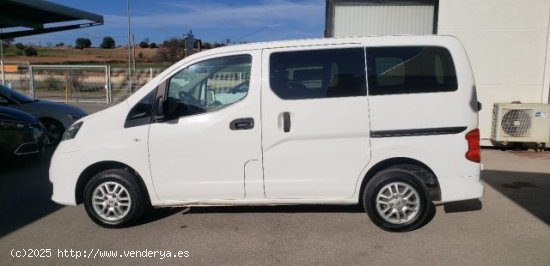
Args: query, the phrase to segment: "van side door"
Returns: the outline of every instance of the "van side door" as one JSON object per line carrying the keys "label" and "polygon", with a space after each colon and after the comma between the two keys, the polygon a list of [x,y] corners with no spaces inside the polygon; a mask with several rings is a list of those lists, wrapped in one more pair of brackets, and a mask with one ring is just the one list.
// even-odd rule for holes
{"label": "van side door", "polygon": [[169,75],[164,82],[164,102],[181,109],[178,117],[162,120],[151,124],[149,138],[149,157],[153,182],[158,197],[166,202],[226,200],[243,199],[245,194],[244,173],[245,164],[251,160],[261,160],[261,150],[259,74],[261,51],[250,51],[212,56],[195,61]]}
{"label": "van side door", "polygon": [[267,49],[263,51],[263,59],[262,72],[265,77],[262,82],[262,141],[265,193],[267,198],[280,199],[323,199],[330,198],[339,199],[353,197],[361,172],[370,160],[369,131],[369,108],[366,90],[365,53],[363,46],[358,45],[298,47],[292,48]]}

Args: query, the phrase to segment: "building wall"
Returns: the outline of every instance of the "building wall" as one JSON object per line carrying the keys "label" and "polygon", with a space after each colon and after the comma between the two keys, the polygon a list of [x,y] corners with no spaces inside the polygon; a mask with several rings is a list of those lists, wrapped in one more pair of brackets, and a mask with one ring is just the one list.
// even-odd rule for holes
{"label": "building wall", "polygon": [[334,11],[334,20],[333,37],[363,36],[382,35],[395,34],[418,34],[420,35],[433,33],[434,5],[407,5],[359,3],[347,4],[336,4]]}
{"label": "building wall", "polygon": [[489,146],[493,103],[519,101],[526,103],[550,103],[550,46],[550,0],[405,0],[387,0],[383,2],[371,0],[327,0],[327,23],[325,33],[327,37],[356,36],[366,36],[376,34],[424,34],[428,32],[418,32],[418,29],[425,28],[433,17],[428,11],[428,7],[422,5],[434,5],[437,10],[437,34],[457,36],[468,52],[476,80],[479,101],[483,103],[483,108],[480,114],[480,125],[482,144]]}
{"label": "building wall", "polygon": [[528,103],[549,103],[550,73],[550,63],[548,54],[550,11],[550,0],[544,0],[439,0],[438,34],[455,36],[459,38],[465,47],[470,59],[476,80],[479,101],[483,103],[483,109],[480,113],[480,124],[482,144],[489,144],[492,110],[493,103],[517,101]]}

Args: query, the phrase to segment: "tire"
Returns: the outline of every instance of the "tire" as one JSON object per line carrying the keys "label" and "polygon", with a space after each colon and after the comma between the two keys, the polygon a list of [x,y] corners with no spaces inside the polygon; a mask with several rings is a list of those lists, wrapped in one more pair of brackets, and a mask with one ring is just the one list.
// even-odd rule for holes
{"label": "tire", "polygon": [[140,186],[136,181],[136,177],[124,170],[120,169],[114,169],[101,172],[94,176],[87,184],[84,191],[84,203],[85,209],[89,217],[97,224],[103,227],[110,228],[118,228],[132,225],[139,221],[146,207],[147,201],[144,199],[145,195]]}
{"label": "tire", "polygon": [[55,146],[56,145],[60,142],[63,136],[65,129],[63,125],[58,121],[54,119],[46,118],[42,118],[44,119],[40,119],[41,123],[43,124],[47,131],[49,140],[49,145]]}
{"label": "tire", "polygon": [[[403,232],[412,231],[424,225],[429,219],[430,210],[434,209],[433,203],[429,200],[427,192],[420,179],[416,177],[412,171],[397,167],[393,167],[382,171],[377,174],[369,181],[363,195],[363,205],[369,217],[375,225],[386,231],[399,232]],[[398,193],[395,193],[397,187]]]}

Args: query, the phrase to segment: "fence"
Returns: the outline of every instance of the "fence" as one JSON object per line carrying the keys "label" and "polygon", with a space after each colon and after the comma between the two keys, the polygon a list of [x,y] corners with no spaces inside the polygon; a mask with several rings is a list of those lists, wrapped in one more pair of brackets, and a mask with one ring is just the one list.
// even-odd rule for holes
{"label": "fence", "polygon": [[132,76],[132,87],[131,92],[128,84],[129,80],[128,69],[126,68],[112,68],[110,73],[111,79],[111,102],[117,102],[121,101],[125,99],[134,91],[140,88],[148,82],[153,78],[165,69],[159,68],[136,68],[135,72]]}
{"label": "fence", "polygon": [[110,102],[110,83],[109,66],[68,65],[31,65],[29,70],[30,80],[30,93],[33,98],[40,98],[58,101],[73,102]]}
{"label": "fence", "polygon": [[55,101],[74,102],[97,102],[108,103],[119,102],[127,98],[131,93],[147,83],[155,76],[164,70],[160,68],[137,68],[135,73],[132,76],[132,88],[129,87],[129,77],[127,68],[112,68],[107,65],[30,65],[26,62],[5,61],[5,64],[16,66],[17,71],[5,72],[6,85],[31,97],[51,100]]}
{"label": "fence", "polygon": [[29,80],[29,67],[30,65],[28,61],[3,61],[5,71],[3,76],[6,86],[10,87],[27,95],[30,95]]}

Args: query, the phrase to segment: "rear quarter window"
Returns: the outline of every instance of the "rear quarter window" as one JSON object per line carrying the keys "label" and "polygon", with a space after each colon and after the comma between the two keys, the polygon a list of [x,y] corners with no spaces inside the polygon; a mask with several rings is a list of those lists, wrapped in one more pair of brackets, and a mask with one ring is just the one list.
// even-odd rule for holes
{"label": "rear quarter window", "polygon": [[369,95],[387,95],[398,94],[421,93],[446,92],[455,91],[458,87],[455,68],[451,55],[448,50],[442,47],[420,46],[405,46],[400,47],[374,47],[366,48],[367,60],[368,82],[368,89]]}

